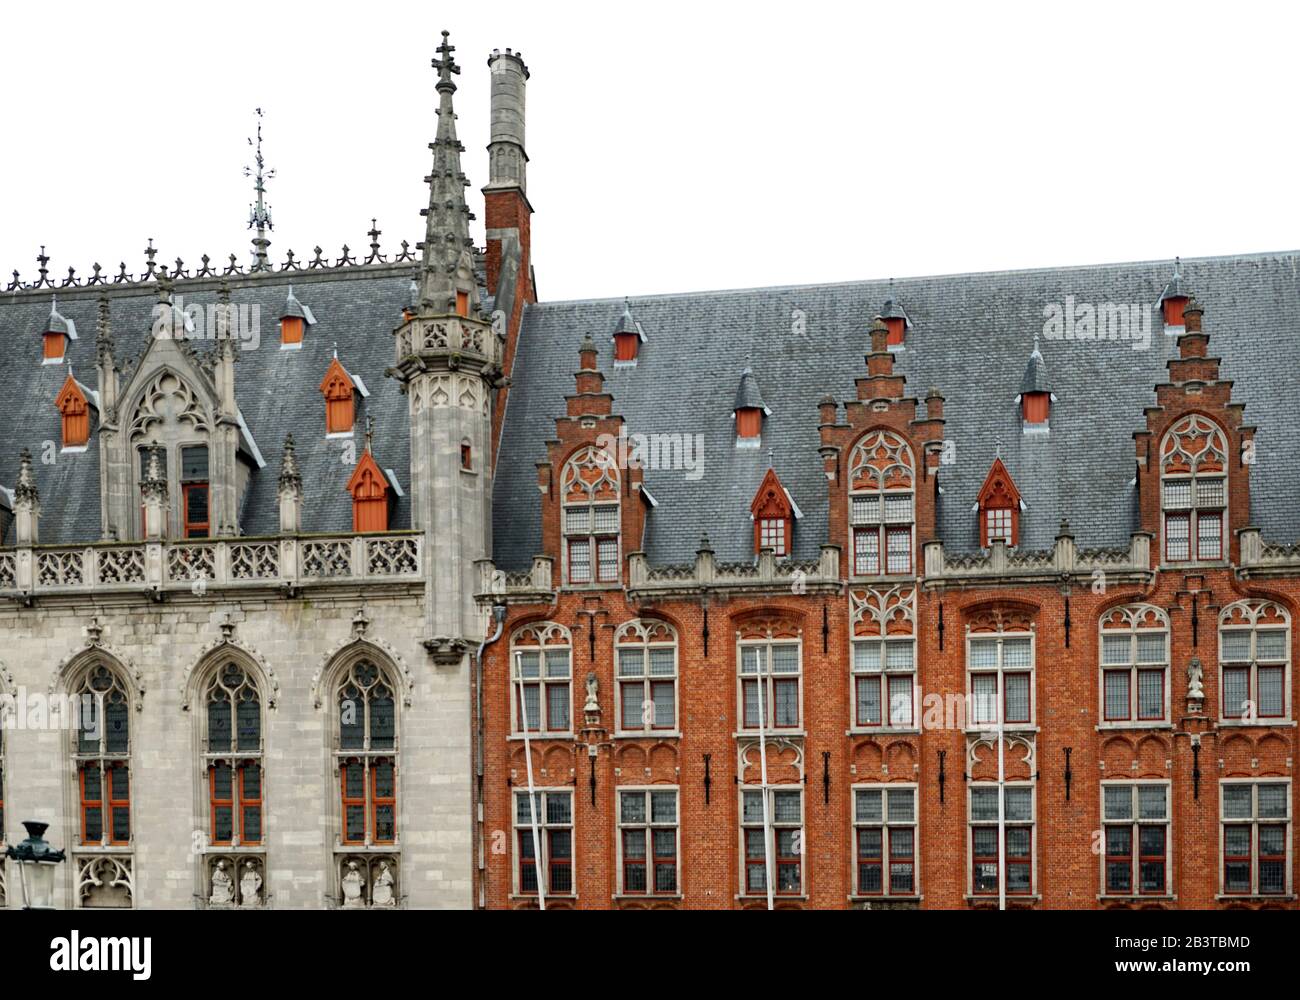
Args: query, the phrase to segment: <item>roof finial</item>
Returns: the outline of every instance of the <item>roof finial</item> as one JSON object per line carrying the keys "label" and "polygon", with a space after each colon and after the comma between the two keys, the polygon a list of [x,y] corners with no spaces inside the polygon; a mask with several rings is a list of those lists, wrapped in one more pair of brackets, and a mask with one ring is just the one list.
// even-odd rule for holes
{"label": "roof finial", "polygon": [[301,489],[301,476],[296,462],[295,447],[292,433],[288,433],[285,438],[282,455],[281,470],[278,485],[281,490],[289,489]]}
{"label": "roof finial", "polygon": [[[439,97],[437,134],[433,143],[433,166],[426,180],[429,185],[429,202],[424,214],[426,218],[425,236],[422,245],[423,258],[420,270],[420,307],[435,314],[452,314],[456,312],[458,291],[468,293],[471,313],[475,313],[478,297],[466,283],[473,281],[472,241],[469,234],[469,221],[474,218],[465,201],[464,191],[469,183],[461,168],[460,154],[465,150],[456,135],[453,96],[457,88],[451,77],[461,71],[452,58],[454,47],[449,44],[449,32],[443,31],[437,57],[431,63],[440,75],[436,87]],[[457,274],[465,270],[470,274],[458,285]]]}
{"label": "roof finial", "polygon": [[254,176],[255,203],[250,206],[248,228],[257,231],[252,241],[254,262],[251,271],[270,271],[267,252],[271,242],[265,234],[273,228],[269,204],[265,202],[265,182],[275,177],[276,171],[272,169],[266,170],[262,149],[261,120],[264,112],[259,106],[256,110],[257,117],[256,140],[250,137],[247,142],[255,149],[254,166],[244,166],[244,176]]}
{"label": "roof finial", "polygon": [[33,503],[39,501],[39,495],[32,469],[32,457],[28,448],[24,447],[20,450],[19,463],[19,471],[14,493],[14,501],[25,501]]}
{"label": "roof finial", "polygon": [[372,453],[373,436],[374,428],[374,421],[372,415],[367,415],[366,421],[365,442],[365,452]]}

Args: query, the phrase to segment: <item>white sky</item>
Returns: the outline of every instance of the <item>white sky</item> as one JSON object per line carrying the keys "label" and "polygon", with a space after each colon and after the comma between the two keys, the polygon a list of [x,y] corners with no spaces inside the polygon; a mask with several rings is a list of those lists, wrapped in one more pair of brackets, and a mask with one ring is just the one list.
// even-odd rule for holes
{"label": "white sky", "polygon": [[0,288],[15,267],[30,281],[39,245],[46,244],[53,276],[89,275],[91,263],[141,272],[146,238],[153,237],[162,261],[248,255],[246,164],[256,105],[264,108],[276,263],[289,247],[306,259],[317,242],[336,259],[343,243],[364,253],[371,216],[378,217],[386,250],[420,239],[435,108],[431,60],[440,28],[450,29],[462,70],[456,104],[481,245],[491,49],[513,47],[529,64],[527,143],[535,267],[543,299],[610,296],[1296,248],[1299,244],[1295,51],[1300,4],[1216,3],[1030,5],[886,3],[527,3],[253,3],[231,0],[216,6],[115,2],[6,5],[0,85],[6,107],[0,168]]}

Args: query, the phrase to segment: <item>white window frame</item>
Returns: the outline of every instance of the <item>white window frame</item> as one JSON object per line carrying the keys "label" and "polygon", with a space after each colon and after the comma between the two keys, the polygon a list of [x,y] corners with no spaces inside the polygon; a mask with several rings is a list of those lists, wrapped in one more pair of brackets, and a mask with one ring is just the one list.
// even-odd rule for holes
{"label": "white window frame", "polygon": [[[574,732],[574,681],[572,636],[568,629],[554,622],[538,622],[522,627],[511,638],[509,669],[510,730],[512,739],[523,739],[524,731],[520,723],[524,721],[519,703],[520,661],[518,654],[539,654],[538,677],[523,677],[524,685],[537,684],[539,689],[539,730],[528,729],[530,739],[550,739],[570,737]],[[562,683],[568,686],[567,708],[568,725],[564,730],[547,728],[549,721],[549,706],[548,687]],[[546,674],[546,653],[564,651],[568,661],[568,676],[548,678]],[[521,644],[520,636],[530,632],[538,642]],[[547,643],[547,639],[558,635],[564,641]]]}
{"label": "white window frame", "polygon": [[[851,855],[853,892],[855,897],[866,899],[920,899],[921,893],[920,814],[919,785],[911,782],[881,782],[856,783],[850,786],[850,811],[852,830]],[[859,838],[862,830],[880,828],[882,837],[881,854],[882,892],[865,892],[860,882]],[[891,865],[892,830],[909,829],[912,834],[912,890],[908,892],[892,892]],[[890,791],[910,791],[912,798],[912,819],[908,821],[890,820],[888,802]],[[881,791],[881,821],[862,820],[858,813],[858,795],[860,791]]]}
{"label": "white window frame", "polygon": [[[806,896],[808,883],[806,840],[806,805],[803,785],[787,784],[770,784],[766,787],[768,814],[772,831],[771,844],[773,855],[771,870],[774,879],[773,898],[799,899]],[[764,790],[761,785],[742,785],[738,787],[739,849],[739,897],[749,899],[766,898],[766,887],[751,891],[748,887],[748,876],[746,830],[764,831],[765,852],[768,845],[763,821],[745,822],[744,806],[746,793],[761,795]],[[795,892],[780,891],[778,859],[782,857],[776,849],[779,831],[796,829],[797,854],[799,861],[800,884]],[[793,794],[798,796],[800,815],[798,824],[777,820],[776,800],[777,794]],[[767,871],[765,853],[764,860],[764,879]]]}
{"label": "white window frame", "polygon": [[[850,645],[850,660],[851,688],[850,692],[851,732],[884,733],[915,732],[919,730],[920,685],[918,680],[917,649],[915,635],[884,636],[865,636],[853,638]],[[863,723],[858,714],[858,681],[879,678],[881,720],[879,724]],[[910,720],[906,723],[895,723],[894,702],[889,692],[890,678],[906,677],[910,679]],[[888,647],[892,644],[911,646],[911,663],[907,669],[888,667]],[[858,646],[879,645],[881,655],[878,667],[858,666]]]}
{"label": "white window frame", "polygon": [[[966,722],[966,732],[988,732],[998,727],[999,719],[1005,714],[1006,698],[1006,674],[1028,675],[1029,720],[1010,722],[1003,719],[1003,729],[1011,732],[1032,730],[1036,728],[1037,713],[1036,694],[1036,626],[1032,625],[1028,630],[1014,630],[990,632],[973,632],[968,629],[966,636],[966,661],[965,680],[967,703],[970,708]],[[996,715],[992,720],[976,722],[976,702],[974,690],[974,675],[996,675],[998,686]],[[1004,658],[1004,641],[1029,639],[1029,666],[1007,665]],[[973,666],[972,661],[972,649],[975,643],[997,641],[996,663],[988,667]]]}
{"label": "white window frame", "polygon": [[[1004,820],[1003,828],[1030,826],[1030,887],[1028,893],[1005,891],[1008,899],[1035,899],[1038,894],[1038,871],[1039,833],[1037,825],[1037,814],[1038,800],[1036,782],[1031,779],[1003,782],[1004,789],[1028,789],[1030,793],[1030,821]],[[967,891],[970,898],[977,900],[998,900],[998,893],[976,893],[974,882],[975,855],[974,850],[974,830],[978,827],[990,827],[997,831],[999,824],[996,817],[990,820],[974,820],[973,815],[974,791],[981,789],[999,790],[999,783],[994,781],[969,781],[967,787],[967,814],[965,827],[967,870]],[[1006,883],[1006,871],[1000,871],[999,877]]]}
{"label": "white window frame", "polygon": [[[533,796],[541,796],[541,807],[536,817],[540,856],[533,859],[540,889],[542,883],[542,872],[545,871],[545,899],[576,899],[578,883],[575,788],[546,786],[533,788]],[[525,899],[538,899],[541,893],[525,891],[522,887],[522,870],[523,856],[520,837],[525,837],[532,844],[532,823],[520,822],[518,807],[520,796],[527,800],[529,793],[527,787],[512,787],[511,807],[512,841],[512,889],[515,897]],[[566,829],[570,832],[570,891],[557,893],[551,884],[550,872],[551,864],[549,831]],[[569,823],[547,823],[547,804],[551,795],[567,796],[569,801]]]}
{"label": "white window frame", "polygon": [[[681,853],[681,798],[679,785],[618,785],[615,790],[615,833],[618,895],[633,899],[673,899],[683,897],[683,867]],[[655,890],[655,869],[653,847],[653,831],[670,828],[674,831],[674,862],[676,888],[671,892]],[[625,881],[624,833],[629,830],[645,831],[646,841],[644,864],[646,868],[646,891],[628,891]],[[674,797],[674,820],[671,824],[653,821],[652,794],[671,793]],[[645,800],[645,820],[641,822],[623,822],[622,799],[624,794],[641,794]]]}
{"label": "white window frame", "polygon": [[[765,715],[763,731],[772,736],[803,735],[805,720],[803,697],[804,691],[803,647],[802,639],[772,638],[738,638],[736,657],[737,734],[758,735],[761,727],[747,725],[744,694],[746,681],[762,679],[764,686],[760,703]],[[777,708],[774,693],[776,680],[796,680],[798,718],[795,726],[775,726]],[[771,649],[777,646],[788,646],[795,648],[799,670],[794,674],[773,675]],[[762,650],[757,670],[753,673],[745,673],[745,650],[756,648]]]}
{"label": "white window frame", "polygon": [[[1168,617],[1162,609],[1147,604],[1133,604],[1110,609],[1103,613],[1098,638],[1098,729],[1162,728],[1170,726],[1172,715],[1172,634]],[[1163,672],[1163,710],[1159,719],[1140,719],[1140,672],[1159,669]],[[1111,719],[1107,718],[1106,684],[1107,673],[1126,673],[1128,677],[1128,717],[1124,719]],[[1164,659],[1159,662],[1140,662],[1138,655],[1140,636],[1162,634],[1164,638]],[[1105,639],[1126,636],[1129,640],[1129,655],[1125,663],[1106,663]],[[1104,621],[1115,612],[1123,612],[1129,620],[1128,628],[1104,628]],[[1158,628],[1140,628],[1137,623],[1152,610],[1163,624]]]}
{"label": "white window frame", "polygon": [[[1247,778],[1222,778],[1219,784],[1219,828],[1218,879],[1220,898],[1225,900],[1258,898],[1265,899],[1284,899],[1294,894],[1294,827],[1293,786],[1290,778],[1276,777],[1251,777]],[[1279,893],[1260,893],[1259,888],[1259,826],[1284,826],[1285,866],[1283,891]],[[1226,830],[1227,826],[1249,826],[1251,830],[1251,888],[1249,893],[1229,892],[1226,886]],[[1226,818],[1224,788],[1241,785],[1252,786],[1252,806],[1250,818]],[[1286,806],[1286,818],[1264,817],[1259,816],[1259,796],[1258,789],[1259,785],[1282,785],[1285,789],[1284,801]]]}
{"label": "white window frame", "polygon": [[[1263,623],[1253,620],[1260,609],[1250,607],[1249,602],[1236,602],[1221,610],[1218,631],[1219,690],[1217,715],[1221,724],[1238,725],[1288,725],[1292,718],[1292,633],[1291,616],[1283,606],[1273,601],[1263,601],[1259,603],[1278,607],[1285,616],[1285,624],[1281,626],[1271,623]],[[1282,688],[1283,710],[1281,716],[1266,716],[1259,714],[1259,678],[1258,635],[1259,631],[1284,633],[1285,660],[1264,660],[1264,668],[1281,668],[1283,672]],[[1253,717],[1246,717],[1244,710],[1240,715],[1230,716],[1225,713],[1227,688],[1225,677],[1226,670],[1246,668],[1248,701],[1256,708]],[[1250,654],[1247,660],[1231,659],[1225,654],[1224,641],[1225,633],[1237,633],[1250,632]],[[1246,624],[1231,624],[1227,621],[1233,608],[1244,605],[1247,614],[1252,620]]]}
{"label": "white window frame", "polygon": [[[1101,821],[1102,848],[1099,860],[1100,898],[1136,899],[1143,898],[1155,899],[1172,898],[1174,877],[1173,862],[1172,782],[1168,779],[1105,779],[1100,784],[1099,806]],[[1141,868],[1140,827],[1163,826],[1165,841],[1164,864],[1165,868],[1164,887],[1159,893],[1141,891]],[[1130,831],[1130,892],[1113,891],[1109,888],[1107,827],[1126,826]],[[1141,817],[1139,787],[1162,787],[1165,795],[1165,813],[1163,819]],[[1106,811],[1106,792],[1107,788],[1123,788],[1128,790],[1130,798],[1130,817],[1109,818]]]}
{"label": "white window frame", "polygon": [[[649,641],[645,623],[640,618],[622,625],[616,634],[614,650],[615,737],[660,737],[680,734],[680,651],[678,633],[668,622],[656,619],[645,620],[653,627],[666,628],[672,636],[671,640]],[[647,700],[653,705],[652,685],[671,683],[673,690],[673,718],[670,726],[661,727],[645,722],[645,708]],[[637,684],[638,677],[642,685],[641,728],[627,729],[624,724],[624,684]],[[671,676],[650,674],[651,650],[672,649],[673,671]],[[639,677],[624,676],[621,671],[623,650],[638,650],[642,652],[643,670]],[[628,641],[626,637],[633,630],[643,637],[638,641]]]}
{"label": "white window frame", "polygon": [[[1227,434],[1217,422],[1197,412],[1181,418],[1169,429],[1161,440],[1161,469],[1158,483],[1161,518],[1160,563],[1182,566],[1195,565],[1216,565],[1229,560],[1229,532],[1230,486],[1227,465],[1229,448]],[[1200,421],[1210,425],[1212,434],[1216,436],[1213,445],[1222,445],[1225,468],[1221,471],[1209,470],[1202,472],[1194,465],[1190,472],[1164,473],[1164,443],[1172,436],[1180,436],[1178,428],[1193,421]],[[1219,556],[1212,558],[1200,558],[1200,521],[1201,514],[1210,514],[1219,516]],[[1188,552],[1187,558],[1174,558],[1169,555],[1169,522],[1171,517],[1186,519]],[[1201,504],[1198,498],[1199,483],[1218,481],[1223,489],[1223,504]],[[1188,485],[1188,505],[1173,505],[1168,501],[1166,487],[1170,485]],[[1188,457],[1190,462],[1202,454]]]}

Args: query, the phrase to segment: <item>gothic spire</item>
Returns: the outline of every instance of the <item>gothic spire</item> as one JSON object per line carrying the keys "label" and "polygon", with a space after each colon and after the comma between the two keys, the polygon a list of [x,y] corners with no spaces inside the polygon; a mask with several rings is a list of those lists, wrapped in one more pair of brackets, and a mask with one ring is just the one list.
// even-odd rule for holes
{"label": "gothic spire", "polygon": [[255,202],[250,204],[248,228],[256,232],[252,241],[254,262],[251,271],[264,271],[270,269],[267,251],[271,243],[266,234],[273,229],[270,207],[265,200],[265,182],[275,177],[275,169],[266,170],[262,149],[261,119],[264,113],[260,107],[255,109],[257,116],[256,140],[250,137],[248,142],[255,150],[254,165],[244,167],[244,175],[254,177]]}
{"label": "gothic spire", "polygon": [[[420,277],[420,307],[438,313],[456,312],[457,273],[464,264],[472,282],[473,268],[468,223],[474,217],[466,204],[464,192],[469,183],[461,168],[460,155],[465,148],[457,138],[452,98],[457,88],[452,76],[461,72],[453,57],[454,47],[449,44],[449,32],[443,31],[437,57],[431,62],[439,75],[436,87],[439,97],[437,134],[430,147],[433,152],[432,171],[426,179],[430,189],[429,208],[425,210],[426,228]],[[470,294],[471,303],[478,296]]]}

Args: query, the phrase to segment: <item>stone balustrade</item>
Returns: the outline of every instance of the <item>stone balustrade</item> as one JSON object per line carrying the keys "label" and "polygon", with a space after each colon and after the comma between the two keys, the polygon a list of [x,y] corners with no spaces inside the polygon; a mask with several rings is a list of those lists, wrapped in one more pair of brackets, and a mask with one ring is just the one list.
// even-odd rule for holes
{"label": "stone balustrade", "polygon": [[96,543],[83,546],[33,546],[0,550],[0,597],[21,598],[59,594],[158,592],[218,588],[291,588],[382,579],[422,580],[422,534],[405,531],[337,536],[290,536],[271,538],[196,539],[125,543]]}

